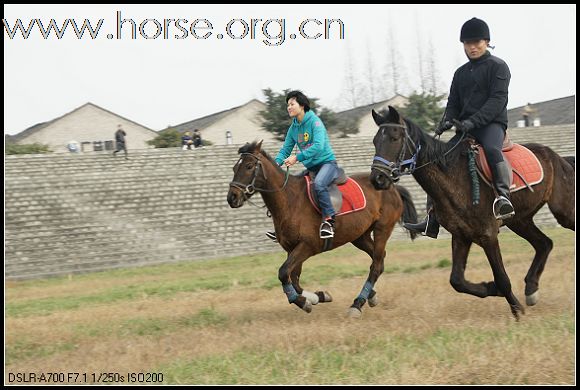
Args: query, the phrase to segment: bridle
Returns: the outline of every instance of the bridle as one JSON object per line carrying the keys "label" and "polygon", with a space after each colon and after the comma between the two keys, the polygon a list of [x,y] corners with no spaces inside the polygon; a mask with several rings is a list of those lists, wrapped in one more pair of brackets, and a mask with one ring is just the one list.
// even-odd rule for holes
{"label": "bridle", "polygon": [[[396,161],[390,161],[380,156],[375,155],[370,169],[375,169],[387,175],[388,178],[394,182],[397,182],[402,175],[412,174],[417,169],[416,166],[419,153],[421,149],[420,143],[415,143],[409,135],[407,129],[406,125],[394,123],[387,123],[379,125],[379,132],[382,128],[382,137],[384,136],[385,127],[397,127],[403,129],[404,139],[399,155]],[[403,160],[404,156],[407,151],[412,154],[410,159]],[[382,145],[382,138],[377,148],[379,150]]]}
{"label": "bridle", "polygon": [[[375,155],[370,169],[375,169],[383,173],[394,183],[400,179],[400,176],[413,174],[417,170],[426,166],[436,161],[436,160],[429,161],[417,167],[416,166],[421,148],[420,142],[415,143],[408,133],[406,125],[395,123],[386,123],[379,125],[379,130],[382,130],[384,136],[385,127],[398,127],[403,129],[404,139],[397,161],[393,162],[376,155]],[[455,149],[461,142],[466,135],[462,130],[461,138],[447,151],[443,154],[443,158]],[[409,159],[403,160],[404,156],[407,151],[412,155]],[[380,143],[376,149],[380,150]]]}
{"label": "bridle", "polygon": [[281,191],[285,188],[289,178],[289,167],[287,167],[285,177],[284,183],[281,188],[272,190],[256,187],[255,184],[256,179],[260,171],[261,171],[264,178],[267,182],[267,176],[265,171],[262,166],[261,158],[257,156],[252,153],[241,153],[241,157],[235,165],[240,165],[244,155],[245,156],[251,156],[257,160],[255,168],[252,174],[252,178],[250,183],[246,184],[235,181],[230,182],[229,186],[242,190],[244,195],[247,199],[257,191],[271,193]]}

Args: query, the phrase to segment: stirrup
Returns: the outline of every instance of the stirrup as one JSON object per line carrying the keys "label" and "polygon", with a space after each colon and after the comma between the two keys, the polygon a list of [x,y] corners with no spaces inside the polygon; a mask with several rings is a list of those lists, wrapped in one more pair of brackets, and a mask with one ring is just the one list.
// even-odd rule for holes
{"label": "stirrup", "polygon": [[[515,211],[509,199],[503,196],[498,196],[494,201],[492,208],[493,209],[494,217],[499,220],[503,220],[508,219],[515,215]],[[504,204],[500,204],[501,201]]]}
{"label": "stirrup", "polygon": [[331,238],[334,237],[334,229],[332,223],[328,221],[323,221],[320,227],[320,238],[325,239]]}

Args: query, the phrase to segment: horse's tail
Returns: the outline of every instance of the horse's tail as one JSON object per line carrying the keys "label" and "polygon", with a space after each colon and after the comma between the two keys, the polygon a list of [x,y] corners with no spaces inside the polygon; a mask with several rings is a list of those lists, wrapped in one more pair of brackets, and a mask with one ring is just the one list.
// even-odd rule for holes
{"label": "horse's tail", "polygon": [[575,171],[575,156],[567,156],[562,158],[567,161],[572,167]]}
{"label": "horse's tail", "polygon": [[552,193],[547,203],[549,208],[559,224],[567,229],[575,230],[575,156],[562,157],[555,153],[556,157],[554,164],[554,180]]}
{"label": "horse's tail", "polygon": [[[396,184],[395,186],[400,195],[403,202],[404,209],[401,218],[400,223],[417,223],[417,214],[415,206],[411,195],[409,191],[405,188]],[[417,233],[413,231],[409,231],[412,240],[416,239]]]}

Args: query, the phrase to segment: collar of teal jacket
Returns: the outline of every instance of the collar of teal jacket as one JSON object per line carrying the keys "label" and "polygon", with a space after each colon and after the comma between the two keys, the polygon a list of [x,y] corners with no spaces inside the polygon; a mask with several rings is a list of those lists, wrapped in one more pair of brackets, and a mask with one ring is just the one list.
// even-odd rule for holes
{"label": "collar of teal jacket", "polygon": [[307,123],[312,120],[312,118],[316,116],[313,112],[314,111],[310,110],[306,112],[304,117],[302,121],[300,123],[295,116],[293,119],[292,125],[295,126],[305,125]]}

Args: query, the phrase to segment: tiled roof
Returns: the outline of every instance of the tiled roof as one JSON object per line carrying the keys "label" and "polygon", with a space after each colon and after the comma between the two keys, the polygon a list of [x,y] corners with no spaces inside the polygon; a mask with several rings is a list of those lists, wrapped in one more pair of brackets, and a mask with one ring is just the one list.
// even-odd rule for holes
{"label": "tiled roof", "polygon": [[[541,126],[546,126],[564,124],[575,124],[575,95],[565,97],[537,103],[531,103],[530,106],[533,111],[529,118],[530,124],[531,127],[534,118],[539,118]],[[508,127],[512,128],[517,126],[517,121],[523,119],[523,114],[527,105],[514,108],[508,110]]]}

